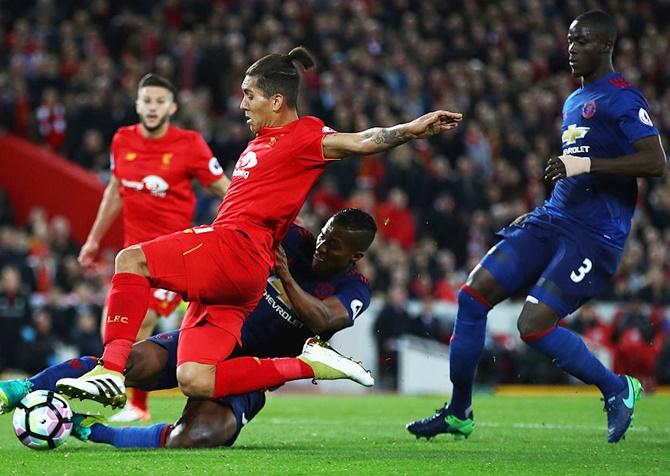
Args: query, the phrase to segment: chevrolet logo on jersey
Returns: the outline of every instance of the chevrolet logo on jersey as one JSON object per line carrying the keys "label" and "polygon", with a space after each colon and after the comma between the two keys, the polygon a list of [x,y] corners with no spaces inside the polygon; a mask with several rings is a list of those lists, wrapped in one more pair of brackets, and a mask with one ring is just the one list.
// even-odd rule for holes
{"label": "chevrolet logo on jersey", "polygon": [[572,124],[562,133],[562,142],[567,145],[574,144],[579,139],[584,138],[590,129],[589,127],[577,127],[576,124]]}
{"label": "chevrolet logo on jersey", "polygon": [[125,159],[127,161],[132,161],[136,159],[137,155],[136,153],[132,152],[126,154]]}
{"label": "chevrolet logo on jersey", "polygon": [[276,276],[271,276],[268,280],[269,285],[263,293],[263,297],[268,305],[282,318],[294,327],[299,328],[303,328],[304,324],[291,314],[293,307],[284,289],[282,282]]}

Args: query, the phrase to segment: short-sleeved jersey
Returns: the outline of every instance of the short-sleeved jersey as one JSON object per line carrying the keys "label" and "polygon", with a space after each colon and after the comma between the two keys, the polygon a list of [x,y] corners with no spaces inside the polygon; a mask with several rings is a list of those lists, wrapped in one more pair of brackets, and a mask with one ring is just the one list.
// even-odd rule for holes
{"label": "short-sleeved jersey", "polygon": [[230,184],[213,225],[231,227],[242,231],[251,237],[258,249],[260,256],[271,266],[274,262],[274,249],[284,236],[300,210],[311,188],[323,172],[328,160],[323,156],[322,141],[324,136],[335,131],[323,126],[323,122],[315,117],[305,116],[281,127],[263,128],[249,144],[236,163]]}
{"label": "short-sleeved jersey", "polygon": [[[242,331],[243,354],[261,357],[271,357],[294,356],[299,354],[306,339],[314,335],[297,317],[280,280],[274,276],[270,276],[266,289],[259,303],[243,324]],[[314,237],[304,228],[292,225],[282,243],[286,251],[290,270],[294,278],[303,290],[321,300],[334,295],[343,305],[349,314],[349,324],[353,325],[356,319],[369,305],[371,297],[371,290],[366,278],[352,266],[340,275],[328,277],[319,276],[311,269],[312,257],[315,247]],[[319,336],[328,340],[333,334]]]}
{"label": "short-sleeved jersey", "polygon": [[[633,143],[640,139],[659,134],[649,116],[647,102],[641,93],[630,85],[619,73],[612,73],[585,87],[577,89],[565,101],[563,109],[562,142],[563,154],[612,159],[634,153]],[[595,238],[611,246],[621,249],[629,232],[637,196],[636,177],[620,177],[597,174],[583,174],[558,181],[549,200],[544,203],[545,211],[572,224],[576,224],[592,232]]]}
{"label": "short-sleeved jersey", "polygon": [[112,171],[118,180],[123,206],[125,247],[191,227],[196,201],[192,186],[192,179],[196,179],[205,187],[222,178],[223,171],[204,139],[196,132],[169,126],[167,133],[159,139],[147,139],[141,135],[139,124],[119,128],[112,140],[110,163]]}

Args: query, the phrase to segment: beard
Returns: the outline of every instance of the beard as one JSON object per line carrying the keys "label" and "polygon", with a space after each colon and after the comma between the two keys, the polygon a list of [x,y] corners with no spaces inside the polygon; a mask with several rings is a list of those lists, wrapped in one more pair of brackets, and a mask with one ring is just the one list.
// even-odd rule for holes
{"label": "beard", "polygon": [[169,114],[165,114],[165,115],[161,117],[155,126],[149,126],[142,115],[140,118],[140,120],[143,126],[148,132],[152,133],[156,131],[162,127],[168,120],[169,118]]}

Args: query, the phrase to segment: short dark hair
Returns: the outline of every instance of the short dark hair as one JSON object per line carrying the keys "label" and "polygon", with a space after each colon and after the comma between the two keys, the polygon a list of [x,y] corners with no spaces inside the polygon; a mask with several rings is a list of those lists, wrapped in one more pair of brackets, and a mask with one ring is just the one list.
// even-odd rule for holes
{"label": "short dark hair", "polygon": [[377,226],[372,216],[362,210],[354,208],[348,208],[336,212],[333,216],[333,225],[337,225],[341,226],[349,231],[354,232],[357,236],[354,244],[358,251],[366,251],[369,247],[374,239],[377,231]]}
{"label": "short dark hair", "polygon": [[618,36],[615,22],[612,16],[602,10],[594,9],[586,12],[578,16],[575,20],[580,22],[587,23],[593,26],[595,26],[599,33],[605,38],[602,39],[610,40],[613,44],[616,40]]}
{"label": "short dark hair", "polygon": [[266,55],[254,63],[246,70],[245,75],[257,78],[257,86],[263,93],[265,97],[269,97],[275,94],[282,94],[286,100],[286,104],[290,107],[296,107],[300,83],[300,75],[295,63],[301,64],[306,70],[316,65],[313,57],[306,48],[301,46],[293,49],[287,55],[277,54]]}
{"label": "short dark hair", "polygon": [[138,90],[144,87],[151,86],[156,87],[160,87],[164,88],[168,90],[172,93],[174,99],[176,100],[177,92],[175,87],[171,81],[165,77],[152,73],[148,73],[139,80],[138,86]]}

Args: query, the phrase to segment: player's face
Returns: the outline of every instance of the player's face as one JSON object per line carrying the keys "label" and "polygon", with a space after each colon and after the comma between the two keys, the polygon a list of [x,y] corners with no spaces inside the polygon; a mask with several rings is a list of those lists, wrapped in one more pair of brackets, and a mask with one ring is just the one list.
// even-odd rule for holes
{"label": "player's face", "polygon": [[170,118],[176,111],[176,106],[172,94],[169,90],[162,87],[154,86],[148,86],[141,88],[138,92],[138,97],[136,103],[136,111],[140,119],[142,126],[150,133],[158,131],[162,128],[166,128]]}
{"label": "player's face", "polygon": [[349,266],[353,262],[363,254],[355,251],[351,246],[349,236],[350,232],[344,227],[334,224],[332,217],[324,226],[317,238],[315,251],[313,256],[312,267],[319,275],[336,275],[345,271]]}
{"label": "player's face", "polygon": [[600,39],[595,28],[587,23],[581,22],[574,20],[570,27],[568,34],[568,45],[569,61],[573,76],[578,77],[588,76],[599,68],[602,56],[603,43]]}
{"label": "player's face", "polygon": [[264,96],[263,92],[257,87],[257,77],[245,76],[242,84],[243,98],[239,106],[243,111],[248,125],[253,133],[257,133],[261,128],[265,127],[272,126],[273,108],[273,100]]}

